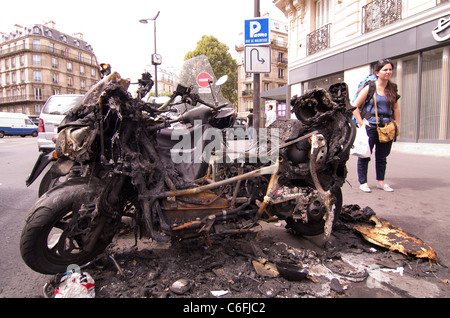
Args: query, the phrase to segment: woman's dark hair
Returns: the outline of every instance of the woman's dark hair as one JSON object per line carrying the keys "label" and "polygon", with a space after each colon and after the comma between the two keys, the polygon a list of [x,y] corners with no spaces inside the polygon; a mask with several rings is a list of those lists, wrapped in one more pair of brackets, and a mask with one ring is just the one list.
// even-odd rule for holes
{"label": "woman's dark hair", "polygon": [[[388,82],[385,90],[388,102],[388,107],[392,110],[394,106],[398,99],[397,86],[389,80]],[[381,69],[385,66],[389,64],[391,65],[394,70],[394,66],[393,62],[389,59],[384,59],[379,61],[378,61],[374,68],[375,72],[380,72]]]}

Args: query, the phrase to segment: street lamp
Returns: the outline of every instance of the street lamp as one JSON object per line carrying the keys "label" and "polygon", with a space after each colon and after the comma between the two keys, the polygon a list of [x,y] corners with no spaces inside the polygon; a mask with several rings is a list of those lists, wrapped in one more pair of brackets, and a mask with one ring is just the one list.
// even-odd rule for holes
{"label": "street lamp", "polygon": [[157,70],[157,65],[161,65],[162,61],[161,55],[157,54],[156,43],[156,20],[160,13],[160,11],[158,11],[158,12],[154,18],[144,19],[139,20],[140,23],[147,24],[149,20],[154,22],[154,54],[152,54],[152,63],[155,67],[155,81],[154,79],[155,87],[155,96],[158,97],[158,89]]}

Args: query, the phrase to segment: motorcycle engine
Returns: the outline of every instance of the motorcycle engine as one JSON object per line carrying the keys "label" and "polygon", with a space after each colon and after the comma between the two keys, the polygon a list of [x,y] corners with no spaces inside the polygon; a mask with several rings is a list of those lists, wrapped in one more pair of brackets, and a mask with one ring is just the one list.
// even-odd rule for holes
{"label": "motorcycle engine", "polygon": [[288,147],[286,154],[289,160],[293,163],[297,165],[299,164],[308,162],[311,146],[308,140],[302,140]]}

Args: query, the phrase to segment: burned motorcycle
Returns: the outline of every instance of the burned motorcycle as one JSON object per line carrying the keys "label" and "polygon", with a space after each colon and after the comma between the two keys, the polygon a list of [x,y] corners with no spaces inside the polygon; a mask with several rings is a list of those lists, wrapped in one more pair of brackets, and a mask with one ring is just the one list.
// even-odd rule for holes
{"label": "burned motorcycle", "polygon": [[132,98],[128,90],[129,83],[116,73],[109,75],[96,84],[85,96],[82,103],[71,111],[61,125],[56,147],[58,158],[54,171],[60,171],[57,177],[74,173],[64,182],[46,192],[29,211],[20,241],[21,255],[27,265],[38,273],[51,274],[64,272],[69,264],[84,264],[92,260],[106,248],[120,228],[122,217],[133,217],[136,239],[146,237],[156,241],[166,242],[194,237],[251,233],[260,231],[259,221],[275,218],[286,220],[288,226],[300,234],[330,236],[332,223],[342,206],[341,188],[347,175],[346,164],[355,133],[345,84],[334,85],[329,91],[317,89],[292,99],[291,104],[297,119],[278,119],[268,130],[260,129],[256,151],[230,151],[229,135],[238,134],[232,128],[236,114],[220,93],[220,85],[213,85],[215,76],[205,55],[186,61],[180,77],[180,83],[171,98],[163,105],[145,102],[141,99],[151,87],[148,80],[138,89],[138,98]]}

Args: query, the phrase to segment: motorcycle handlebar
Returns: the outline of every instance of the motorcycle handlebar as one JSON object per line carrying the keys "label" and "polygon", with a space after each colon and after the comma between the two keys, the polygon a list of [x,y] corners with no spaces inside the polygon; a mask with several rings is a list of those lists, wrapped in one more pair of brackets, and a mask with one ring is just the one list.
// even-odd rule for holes
{"label": "motorcycle handlebar", "polygon": [[[203,111],[198,112],[196,111],[200,108],[193,108],[193,109],[175,119],[170,120],[166,120],[163,122],[159,124],[149,127],[149,132],[154,132],[167,127],[171,125],[170,124],[181,121],[182,122],[192,122],[193,118],[195,118],[199,116],[202,116]],[[211,115],[217,112],[222,108],[226,107],[228,104],[226,103],[221,105],[215,106],[205,102],[204,101],[200,99],[196,99],[198,102],[212,109]],[[170,104],[166,102],[165,104],[161,106],[158,110],[162,110]],[[171,98],[172,101],[175,98]],[[195,112],[195,114],[193,113],[191,112]]]}
{"label": "motorcycle handlebar", "polygon": [[205,105],[211,108],[216,111],[229,105],[227,104],[229,103],[227,103],[220,105],[216,106],[208,103],[200,99],[197,100],[200,102],[200,103]]}
{"label": "motorcycle handlebar", "polygon": [[175,91],[170,98],[161,106],[156,110],[161,111],[167,108],[175,99],[178,95]]}
{"label": "motorcycle handlebar", "polygon": [[167,127],[171,124],[179,121],[179,119],[174,119],[176,120],[165,121],[159,124],[149,127],[148,130],[150,132],[154,132]]}
{"label": "motorcycle handlebar", "polygon": [[191,88],[188,88],[183,86],[179,84],[176,90],[164,104],[157,109],[158,111],[162,111],[168,107],[175,99],[178,96],[182,96],[185,101],[190,104],[192,103],[195,106],[198,102],[211,108],[216,111],[217,111],[224,107],[228,106],[228,103],[216,106],[206,102],[200,98],[197,94],[191,94]]}

